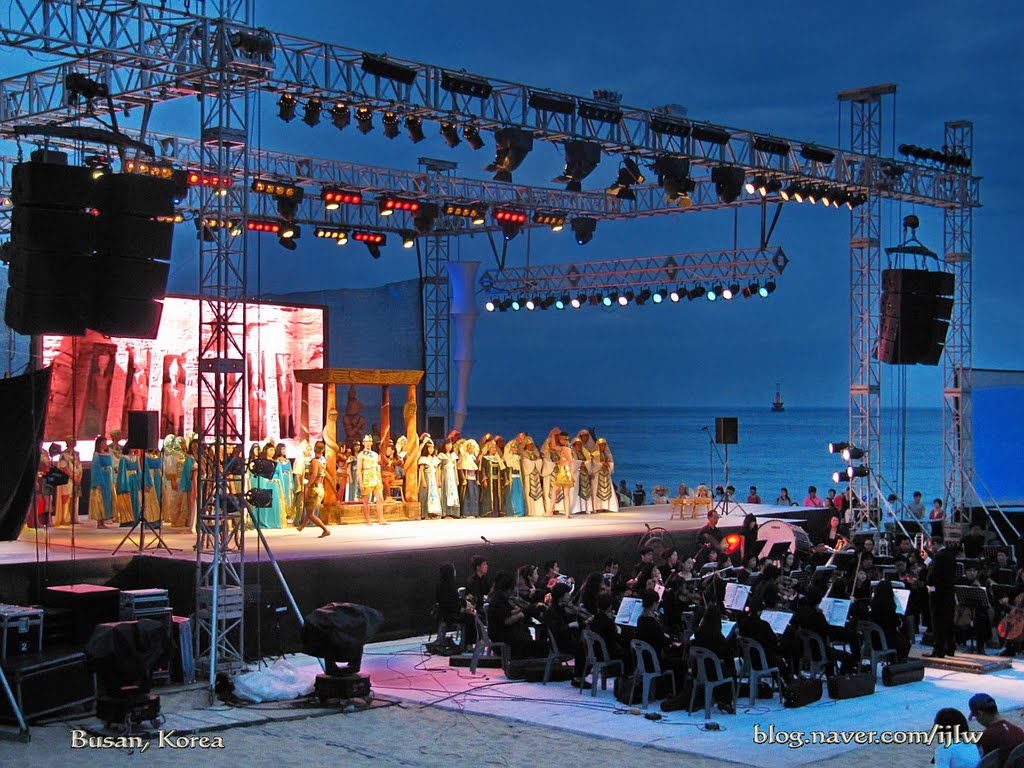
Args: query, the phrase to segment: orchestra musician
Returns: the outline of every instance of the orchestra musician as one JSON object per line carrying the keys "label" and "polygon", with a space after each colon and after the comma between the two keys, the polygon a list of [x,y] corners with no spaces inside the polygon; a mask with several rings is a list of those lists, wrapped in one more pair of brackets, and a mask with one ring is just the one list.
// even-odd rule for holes
{"label": "orchestra musician", "polygon": [[697,540],[700,547],[697,557],[698,563],[702,565],[710,559],[709,552],[713,550],[717,553],[721,551],[722,547],[721,543],[725,535],[718,527],[719,513],[712,507],[707,513],[707,524],[698,531]]}

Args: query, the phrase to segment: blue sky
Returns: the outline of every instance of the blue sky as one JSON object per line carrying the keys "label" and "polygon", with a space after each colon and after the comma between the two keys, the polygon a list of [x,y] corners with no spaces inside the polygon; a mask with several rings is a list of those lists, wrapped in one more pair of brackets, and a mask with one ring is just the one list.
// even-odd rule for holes
{"label": "blue sky", "polygon": [[[887,114],[885,141],[941,147],[944,120],[969,119],[975,122],[974,171],[983,176],[982,208],[975,213],[974,365],[1024,369],[1020,339],[1024,324],[1017,297],[1005,289],[1017,279],[1022,217],[1012,207],[1023,168],[1017,139],[1021,117],[1024,9],[1016,4],[888,3],[865,0],[855,5],[801,2],[694,4],[588,2],[475,4],[449,2],[369,4],[308,0],[287,4],[257,2],[256,24],[294,34],[572,93],[604,88],[620,91],[628,105],[684,104],[693,118],[828,144],[838,143],[836,90],[887,82],[898,83],[895,136]],[[735,405],[764,403],[781,380],[788,405],[846,405],[848,380],[849,217],[842,212],[787,205],[772,240],[788,253],[791,263],[770,300],[632,307],[617,311],[482,314],[477,324],[477,352],[470,396],[471,404]],[[592,243],[580,249],[568,233],[535,232],[529,243],[534,264],[666,254],[728,247],[732,240],[732,213],[714,213],[600,224]],[[428,140],[414,146],[403,136],[389,142],[378,129],[369,135],[279,122],[272,98],[260,101],[259,141],[268,148],[363,163],[413,168],[421,155],[456,160],[460,175],[481,177],[494,149],[490,135],[483,151],[446,147],[434,124],[426,127]],[[341,261],[336,250],[305,237],[294,254],[272,245],[260,249],[262,286],[276,293],[322,287],[364,287],[416,276],[415,258],[392,245],[378,262],[350,245]],[[915,211],[923,218],[919,238],[935,251],[942,251],[942,218],[938,213],[888,205],[884,210],[884,246],[899,242],[901,216]],[[538,143],[515,177],[517,182],[545,184],[562,168],[561,147]],[[917,368],[908,375],[913,405],[937,406],[941,403],[940,370]],[[171,290],[193,286],[195,240],[182,229],[177,239]],[[166,108],[153,122],[160,129],[195,135],[194,109],[185,104]],[[485,238],[460,241],[460,257],[494,265]],[[752,209],[740,213],[739,243],[756,246],[760,216]],[[597,189],[610,182],[618,163],[607,157],[583,186]],[[523,264],[528,239],[520,236],[511,244],[509,264]]]}

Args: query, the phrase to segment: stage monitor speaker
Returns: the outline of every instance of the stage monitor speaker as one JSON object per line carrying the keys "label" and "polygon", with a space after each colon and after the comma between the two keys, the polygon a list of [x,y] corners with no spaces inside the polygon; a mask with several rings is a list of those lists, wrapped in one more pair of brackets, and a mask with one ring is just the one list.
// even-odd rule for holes
{"label": "stage monitor speaker", "polygon": [[139,449],[147,451],[158,451],[159,435],[158,411],[128,411],[128,432],[125,449]]}
{"label": "stage monitor speaker", "polygon": [[446,435],[445,424],[445,417],[441,416],[427,416],[427,431],[434,439],[443,441]]}
{"label": "stage monitor speaker", "polygon": [[716,417],[716,443],[726,445],[733,445],[738,444],[738,417]]}

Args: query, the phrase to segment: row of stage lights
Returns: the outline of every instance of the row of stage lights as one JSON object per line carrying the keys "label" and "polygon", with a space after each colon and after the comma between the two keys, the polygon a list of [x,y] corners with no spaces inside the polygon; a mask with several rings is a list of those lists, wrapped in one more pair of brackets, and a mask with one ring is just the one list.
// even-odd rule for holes
{"label": "row of stage lights", "polygon": [[744,286],[734,282],[728,285],[716,284],[709,288],[699,285],[690,287],[680,286],[676,289],[660,288],[653,290],[646,288],[636,291],[629,289],[590,293],[583,292],[562,294],[558,296],[509,297],[488,300],[484,305],[487,312],[519,311],[524,309],[530,311],[553,309],[560,310],[568,308],[579,309],[585,306],[624,307],[632,303],[641,306],[647,304],[678,303],[684,298],[692,301],[702,297],[714,302],[720,298],[728,301],[738,296],[746,298],[760,297],[765,298],[776,290],[776,284],[773,279],[762,284],[756,281]]}
{"label": "row of stage lights", "polygon": [[867,452],[847,442],[830,442],[828,448],[829,454],[839,454],[848,465],[845,469],[832,473],[832,481],[837,484],[844,482],[850,482],[857,478],[862,478],[870,476],[870,468],[865,465],[855,465],[851,462],[863,460]]}

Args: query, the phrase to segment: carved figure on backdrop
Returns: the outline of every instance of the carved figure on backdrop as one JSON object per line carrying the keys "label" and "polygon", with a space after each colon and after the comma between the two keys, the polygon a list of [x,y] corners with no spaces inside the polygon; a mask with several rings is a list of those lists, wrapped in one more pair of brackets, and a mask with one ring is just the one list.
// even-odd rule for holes
{"label": "carved figure on backdrop", "polygon": [[115,365],[115,356],[116,348],[112,345],[98,344],[93,347],[95,351],[90,361],[89,374],[87,379],[85,405],[81,420],[81,432],[88,434],[100,434],[105,432]]}
{"label": "carved figure on backdrop", "polygon": [[184,362],[184,355],[165,355],[163,363],[163,383],[161,397],[161,423],[160,432],[166,434],[181,434],[184,430],[185,367]]}
{"label": "carved figure on backdrop", "polygon": [[259,440],[267,428],[266,423],[267,407],[266,400],[265,363],[262,355],[249,355],[247,360],[249,381],[249,439]]}
{"label": "carved figure on backdrop", "polygon": [[594,511],[593,502],[593,477],[591,472],[590,463],[591,456],[590,452],[585,446],[584,440],[578,435],[572,442],[571,447],[573,458],[573,473],[576,480],[574,497],[573,514],[587,514]]}
{"label": "carved figure on backdrop", "polygon": [[542,461],[540,453],[533,439],[528,436],[524,436],[520,458],[522,470],[524,497],[526,508],[526,514],[530,516],[541,516],[546,513],[545,498],[541,471]]}
{"label": "carved figure on backdrop", "polygon": [[570,517],[573,503],[572,494],[575,487],[575,482],[572,472],[573,462],[572,453],[568,443],[569,435],[563,431],[559,431],[552,445],[555,465],[551,482],[551,496],[549,503],[553,515],[560,503],[566,517]]}
{"label": "carved figure on backdrop", "polygon": [[127,412],[133,410],[147,410],[148,398],[150,363],[150,350],[143,348],[133,348],[129,348],[128,371],[126,378],[126,389],[124,413],[122,419],[122,425],[127,425]]}
{"label": "carved figure on backdrop", "polygon": [[441,492],[441,502],[444,516],[454,518],[461,517],[461,504],[459,495],[458,462],[458,455],[451,439],[446,439],[442,445],[442,449],[438,456],[440,460],[439,473]]}
{"label": "carved figure on backdrop", "polygon": [[291,353],[279,353],[275,355],[276,363],[278,406],[279,433],[282,438],[292,438],[296,437],[295,420],[295,383],[293,371],[292,357]]}
{"label": "carved figure on backdrop", "polygon": [[505,506],[506,514],[510,516],[524,516],[526,513],[521,456],[522,444],[519,438],[524,437],[521,432],[517,437],[509,441],[506,445],[503,452],[503,459],[506,467],[508,480],[505,493]]}
{"label": "carved figure on backdrop", "polygon": [[403,413],[404,434],[407,439],[404,446],[405,454],[403,461],[403,467],[405,475],[404,484],[404,497],[411,503],[418,495],[417,483],[418,479],[418,463],[420,455],[420,445],[416,436],[417,426],[417,400],[415,387],[409,387],[406,402],[403,407]]}
{"label": "carved figure on backdrop", "polygon": [[613,455],[607,442],[603,437],[595,442],[596,451],[591,454],[592,458],[590,464],[591,469],[593,498],[592,507],[593,511],[602,511],[615,512],[619,511],[618,494],[616,493],[613,479],[614,467]]}
{"label": "carved figure on backdrop", "polygon": [[336,388],[332,385],[328,385],[325,389],[325,394],[327,411],[323,431],[323,439],[326,445],[325,456],[325,463],[324,504],[329,505],[346,501],[343,488],[339,494],[339,487],[345,483],[343,478],[345,467],[339,454],[339,444],[337,440],[338,422],[339,415],[336,404],[335,392]]}
{"label": "carved figure on backdrop", "polygon": [[357,465],[363,504],[363,511],[366,524],[370,525],[369,506],[370,502],[375,500],[377,515],[377,521],[381,526],[389,523],[384,519],[383,508],[383,486],[381,481],[379,455],[372,450],[373,442],[372,437],[368,434],[363,437],[362,448],[358,455]]}
{"label": "carved figure on backdrop", "polygon": [[96,521],[98,528],[107,528],[107,522],[113,518],[114,496],[114,475],[113,464],[106,439],[102,436],[96,438],[90,473],[90,493],[88,511],[89,518]]}
{"label": "carved figure on backdrop", "polygon": [[359,441],[366,432],[366,419],[362,414],[363,404],[358,400],[354,384],[349,386],[342,424],[345,431],[346,440],[350,442]]}
{"label": "carved figure on backdrop", "polygon": [[70,477],[70,482],[57,487],[56,508],[54,526],[71,525],[73,516],[78,517],[78,502],[81,495],[81,487],[83,472],[80,456],[76,448],[77,443],[71,435],[65,439],[66,446],[57,459],[57,467]]}

